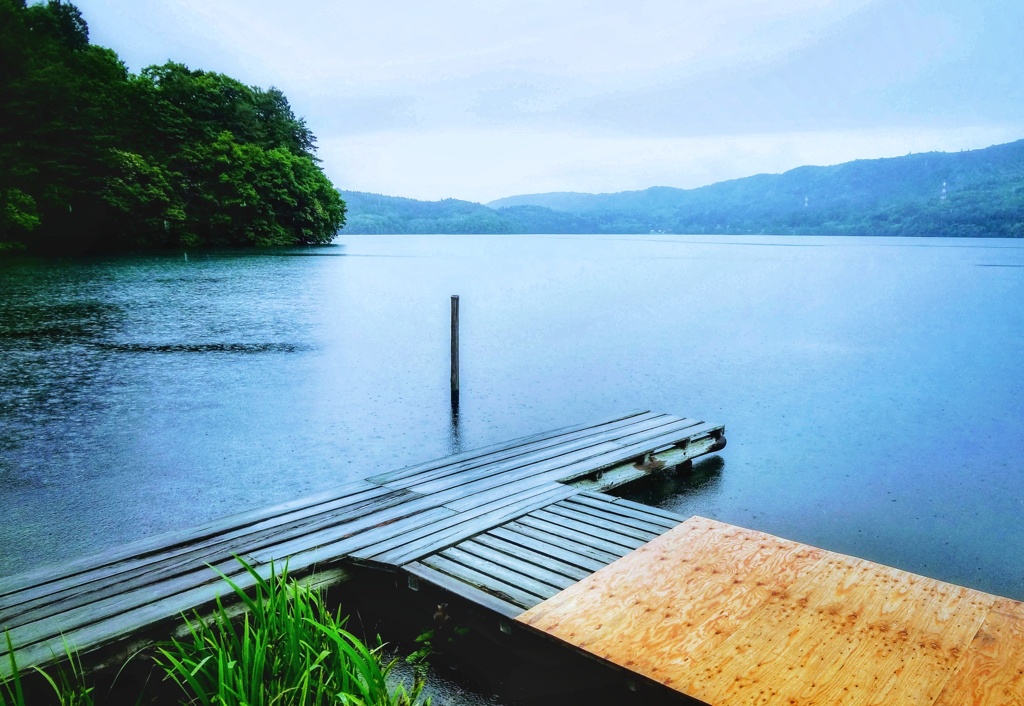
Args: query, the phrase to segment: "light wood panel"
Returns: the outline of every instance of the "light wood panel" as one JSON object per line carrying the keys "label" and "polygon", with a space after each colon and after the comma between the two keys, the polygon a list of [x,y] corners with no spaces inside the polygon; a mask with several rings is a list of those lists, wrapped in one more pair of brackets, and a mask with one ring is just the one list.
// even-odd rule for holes
{"label": "light wood panel", "polygon": [[998,599],[975,636],[966,655],[936,701],[934,706],[1024,706],[1024,610],[1021,603],[1007,599]]}
{"label": "light wood panel", "polygon": [[871,705],[884,704],[943,706],[1006,704],[1024,706],[1024,607],[1021,603],[703,518],[693,518],[519,616],[517,620],[709,704]]}

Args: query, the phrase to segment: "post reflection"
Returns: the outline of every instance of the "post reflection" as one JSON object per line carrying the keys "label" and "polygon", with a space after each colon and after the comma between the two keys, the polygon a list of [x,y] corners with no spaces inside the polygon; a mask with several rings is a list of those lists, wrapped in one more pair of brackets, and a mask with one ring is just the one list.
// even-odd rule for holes
{"label": "post reflection", "polygon": [[450,455],[462,452],[463,448],[463,444],[460,420],[459,403],[458,395],[453,395],[451,399],[448,446]]}

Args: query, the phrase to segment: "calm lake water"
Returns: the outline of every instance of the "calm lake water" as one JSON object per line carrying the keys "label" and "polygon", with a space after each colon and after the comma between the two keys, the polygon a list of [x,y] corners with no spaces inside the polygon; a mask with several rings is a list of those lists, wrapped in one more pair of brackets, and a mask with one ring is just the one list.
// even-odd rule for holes
{"label": "calm lake water", "polygon": [[[546,429],[645,408],[725,423],[729,446],[688,481],[667,482],[643,498],[686,515],[700,514],[1022,600],[1024,594],[1024,242],[995,240],[658,236],[567,236],[341,236],[336,246],[263,254],[198,254],[57,261],[0,260],[0,575],[60,561],[245,509],[283,501],[407,464]],[[462,295],[462,400],[457,423],[452,421],[448,392],[448,297]]]}

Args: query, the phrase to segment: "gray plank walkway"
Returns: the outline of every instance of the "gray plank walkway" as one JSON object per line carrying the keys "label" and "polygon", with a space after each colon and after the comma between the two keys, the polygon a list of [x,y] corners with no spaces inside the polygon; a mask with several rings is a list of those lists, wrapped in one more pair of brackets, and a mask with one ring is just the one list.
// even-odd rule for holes
{"label": "gray plank walkway", "polygon": [[[356,564],[402,572],[459,594],[505,615],[516,615],[629,552],[682,521],[683,517],[587,490],[597,484],[628,482],[664,461],[670,466],[723,447],[724,427],[665,414],[639,412],[610,420],[553,430],[378,475],[315,496],[249,512],[142,541],[81,560],[0,579],[0,632],[9,631],[20,667],[48,664],[64,654],[64,640],[84,654],[173,627],[183,613],[209,607],[225,586],[211,566],[246,586],[249,580],[233,556],[243,556],[266,577],[272,562],[298,576],[334,571]],[[0,646],[0,677],[10,670],[5,645]]]}
{"label": "gray plank walkway", "polygon": [[449,546],[415,558],[403,567],[412,575],[490,607],[509,617],[516,616],[636,549],[686,519],[617,498],[588,492],[585,496],[570,495]]}

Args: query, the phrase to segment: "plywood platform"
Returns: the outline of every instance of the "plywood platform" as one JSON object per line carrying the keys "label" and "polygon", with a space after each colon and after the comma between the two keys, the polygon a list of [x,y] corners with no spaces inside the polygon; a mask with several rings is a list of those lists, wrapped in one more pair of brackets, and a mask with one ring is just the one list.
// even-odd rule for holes
{"label": "plywood platform", "polygon": [[833,706],[871,704],[958,706],[1024,705],[1024,604],[696,516],[522,614],[518,621],[708,704],[731,706],[769,704]]}

